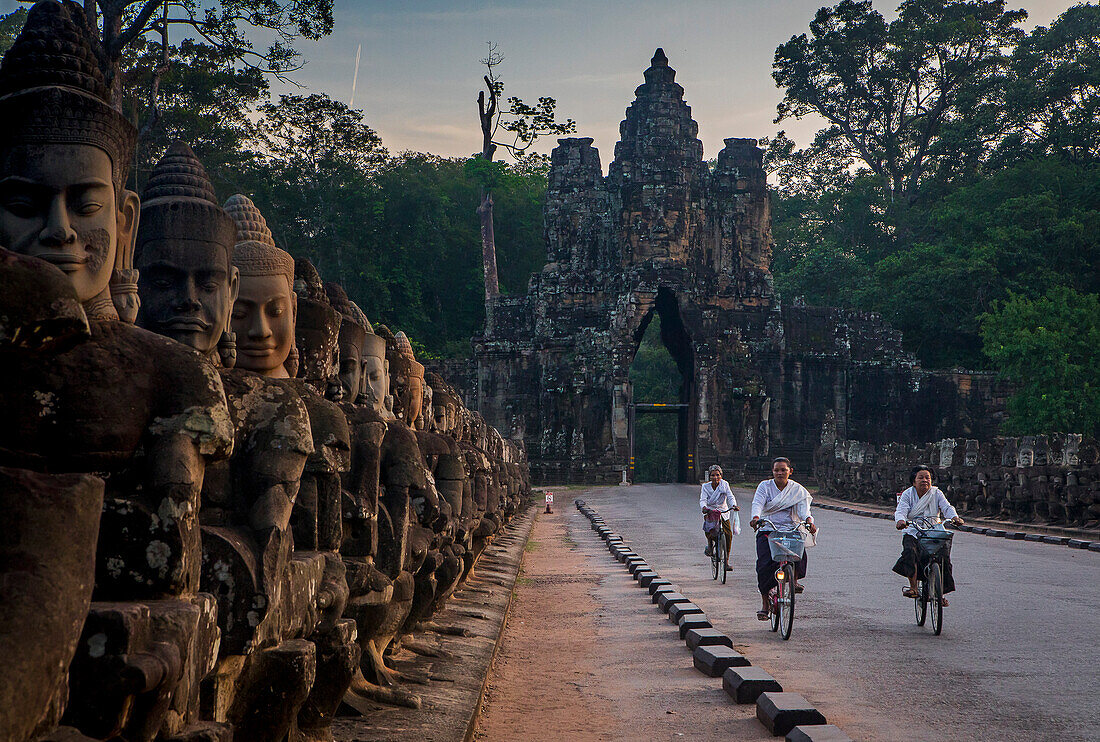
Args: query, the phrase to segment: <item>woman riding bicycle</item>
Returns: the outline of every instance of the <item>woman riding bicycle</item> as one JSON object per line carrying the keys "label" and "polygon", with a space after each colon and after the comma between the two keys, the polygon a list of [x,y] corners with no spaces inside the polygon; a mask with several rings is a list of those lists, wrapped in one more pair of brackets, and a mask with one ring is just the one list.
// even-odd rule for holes
{"label": "woman riding bicycle", "polygon": [[[776,585],[775,572],[779,565],[772,557],[767,534],[771,529],[759,530],[763,519],[769,520],[776,529],[790,528],[804,522],[810,534],[815,534],[817,530],[810,512],[811,497],[804,487],[789,478],[794,469],[786,457],[774,458],[772,470],[773,478],[762,482],[758,485],[752,505],[750,526],[757,530],[757,557],[756,568],[758,579],[758,587],[762,597],[762,609],[756,613],[759,620],[769,620],[769,593]],[[804,554],[796,569],[795,592],[803,592],[796,580],[806,577],[808,557]]]}
{"label": "woman riding bicycle", "polygon": [[[704,516],[710,511],[719,511],[721,526],[731,550],[733,535],[740,532],[739,518],[734,515],[732,522],[730,513],[739,510],[734,496],[727,482],[722,479],[722,468],[715,464],[708,469],[709,482],[702,483],[699,504]],[[713,541],[709,537],[705,553],[708,557],[712,556]],[[726,569],[731,570],[727,553]]]}
{"label": "woman riding bicycle", "polygon": [[[896,529],[905,531],[902,543],[902,554],[893,567],[893,572],[908,578],[910,585],[902,589],[905,598],[918,598],[918,575],[922,573],[927,561],[921,559],[917,540],[918,529],[909,522],[921,517],[928,518],[942,517],[958,525],[964,522],[939,488],[933,485],[935,475],[931,468],[925,465],[918,465],[912,469],[910,479],[912,486],[904,491],[899,498],[895,513]],[[943,594],[955,591],[950,558],[948,554],[943,561]],[[949,601],[942,599],[942,606],[947,607]]]}

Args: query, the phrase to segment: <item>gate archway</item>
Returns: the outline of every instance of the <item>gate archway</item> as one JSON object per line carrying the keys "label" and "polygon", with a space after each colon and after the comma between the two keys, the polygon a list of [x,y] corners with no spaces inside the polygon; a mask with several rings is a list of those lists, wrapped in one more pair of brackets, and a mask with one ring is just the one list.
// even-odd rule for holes
{"label": "gate archway", "polygon": [[627,480],[634,483],[636,471],[636,439],[638,428],[638,416],[651,414],[676,415],[675,482],[692,482],[696,479],[694,442],[695,438],[695,409],[697,402],[695,394],[695,362],[692,342],[683,321],[675,293],[667,287],[659,287],[651,308],[645,314],[633,333],[634,356],[636,357],[644,336],[655,316],[659,318],[661,343],[674,361],[680,376],[679,388],[671,399],[639,401],[631,400],[628,420],[629,460]]}

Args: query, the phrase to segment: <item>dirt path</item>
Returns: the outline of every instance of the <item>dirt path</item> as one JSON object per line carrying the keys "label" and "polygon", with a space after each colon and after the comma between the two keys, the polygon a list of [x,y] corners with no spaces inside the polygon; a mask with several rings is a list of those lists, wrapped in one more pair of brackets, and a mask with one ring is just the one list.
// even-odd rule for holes
{"label": "dirt path", "polygon": [[573,740],[581,742],[620,739],[655,740],[770,739],[754,716],[755,707],[734,705],[722,691],[720,680],[705,677],[692,667],[691,655],[678,637],[677,630],[604,547],[582,516],[568,504],[552,515],[540,514],[532,532],[504,634],[492,670],[475,739],[496,742],[515,740]]}

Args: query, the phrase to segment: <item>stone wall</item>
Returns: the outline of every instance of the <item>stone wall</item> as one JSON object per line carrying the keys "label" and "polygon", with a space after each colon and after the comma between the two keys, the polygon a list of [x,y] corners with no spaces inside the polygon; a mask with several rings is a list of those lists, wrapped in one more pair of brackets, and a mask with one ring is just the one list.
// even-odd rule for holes
{"label": "stone wall", "polygon": [[946,438],[934,443],[876,445],[854,440],[825,438],[815,453],[815,471],[822,494],[846,500],[893,505],[899,493],[908,487],[911,468],[919,464],[929,465],[936,471],[936,483],[961,513],[979,517],[1079,527],[1095,527],[1100,519],[1100,445],[1096,440],[1077,433],[1015,437],[997,437],[987,440]]}

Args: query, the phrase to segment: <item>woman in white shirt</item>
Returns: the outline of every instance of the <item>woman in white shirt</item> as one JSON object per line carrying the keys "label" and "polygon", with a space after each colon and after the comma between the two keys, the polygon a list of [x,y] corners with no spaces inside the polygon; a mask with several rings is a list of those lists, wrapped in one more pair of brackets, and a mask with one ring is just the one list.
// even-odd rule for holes
{"label": "woman in white shirt", "polygon": [[[721,467],[713,464],[708,470],[709,482],[702,483],[699,504],[704,516],[709,509],[721,511],[721,526],[732,551],[733,535],[740,532],[739,520],[735,515],[731,521],[731,514],[739,510],[734,496],[727,482],[723,480]],[[711,557],[712,543],[709,539],[705,552],[706,556]],[[731,570],[727,555],[726,569]]]}
{"label": "woman in white shirt", "polygon": [[[896,528],[904,531],[901,555],[893,567],[893,571],[909,580],[910,585],[902,590],[905,598],[917,598],[918,576],[926,565],[926,560],[921,559],[917,538],[918,530],[908,522],[918,517],[942,517],[958,525],[964,522],[939,488],[933,486],[934,472],[926,464],[912,468],[910,479],[912,486],[903,492],[899,498],[895,513]],[[950,559],[948,555],[943,561],[943,594],[955,591]],[[945,597],[941,604],[946,607],[949,603]]]}
{"label": "woman in white shirt", "polygon": [[[775,573],[779,565],[772,559],[767,534],[771,529],[760,531],[762,519],[766,519],[778,528],[787,528],[804,522],[808,531],[813,535],[818,531],[809,510],[812,498],[802,485],[790,479],[793,469],[788,458],[782,457],[774,458],[772,470],[773,479],[762,481],[758,486],[753,500],[750,525],[756,531],[758,587],[762,598],[762,609],[757,612],[758,620],[767,620],[769,615],[769,593],[777,584]],[[802,592],[802,587],[796,582],[806,576],[808,554],[804,553],[795,570],[796,576],[794,588],[796,592]]]}

